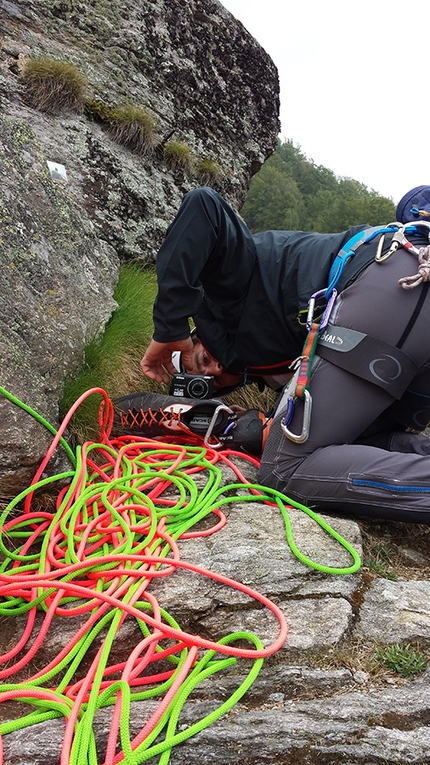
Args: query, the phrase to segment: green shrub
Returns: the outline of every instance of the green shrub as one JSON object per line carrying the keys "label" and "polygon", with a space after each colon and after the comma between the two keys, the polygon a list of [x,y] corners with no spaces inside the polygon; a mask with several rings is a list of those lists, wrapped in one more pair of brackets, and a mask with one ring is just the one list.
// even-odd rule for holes
{"label": "green shrub", "polygon": [[193,161],[191,150],[187,144],[176,141],[168,141],[163,148],[163,157],[165,161],[170,167],[182,169],[187,172],[191,169]]}
{"label": "green shrub", "polygon": [[80,112],[83,108],[86,84],[86,78],[74,65],[69,62],[48,57],[27,59],[23,67],[22,76],[25,86],[27,99],[33,108],[53,114],[69,109]]}
{"label": "green shrub", "polygon": [[86,117],[91,121],[100,123],[109,124],[111,120],[111,116],[113,111],[112,107],[97,99],[89,98],[84,102],[84,112]]}
{"label": "green shrub", "polygon": [[127,104],[116,108],[111,111],[109,123],[109,133],[112,139],[117,142],[138,153],[145,154],[153,149],[157,141],[158,121],[154,114],[144,108]]}
{"label": "green shrub", "polygon": [[380,648],[376,651],[376,656],[377,660],[393,672],[397,673],[400,677],[410,677],[425,670],[427,666],[427,659],[424,654],[419,651],[415,651],[409,644],[403,645],[397,643],[386,647]]}

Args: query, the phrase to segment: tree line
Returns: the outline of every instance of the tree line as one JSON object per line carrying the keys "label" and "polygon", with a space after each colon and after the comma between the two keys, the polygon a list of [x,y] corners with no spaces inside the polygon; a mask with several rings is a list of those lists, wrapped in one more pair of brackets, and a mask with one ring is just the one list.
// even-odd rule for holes
{"label": "tree line", "polygon": [[395,206],[392,200],[382,196],[355,180],[337,176],[330,170],[321,165],[317,165],[303,154],[300,148],[288,140],[284,142],[279,141],[275,153],[267,160],[251,182],[246,202],[240,212],[253,233],[270,229],[316,231],[323,233],[341,232],[354,225],[362,224],[377,225],[395,221]]}

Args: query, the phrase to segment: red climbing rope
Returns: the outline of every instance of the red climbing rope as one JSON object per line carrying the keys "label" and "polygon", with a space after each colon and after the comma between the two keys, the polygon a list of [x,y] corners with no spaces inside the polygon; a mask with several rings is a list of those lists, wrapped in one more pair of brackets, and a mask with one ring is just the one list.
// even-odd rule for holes
{"label": "red climbing rope", "polygon": [[[177,540],[216,533],[227,521],[220,507],[224,502],[245,501],[242,496],[226,497],[217,462],[227,463],[242,482],[245,478],[234,462],[234,452],[223,453],[201,446],[125,436],[111,439],[112,404],[103,390],[93,389],[77,400],[54,438],[29,488],[8,506],[1,519],[0,546],[5,559],[0,568],[0,614],[27,614],[27,623],[15,646],[0,656],[2,686],[0,701],[21,700],[36,710],[25,717],[25,725],[64,715],[66,724],[60,765],[82,762],[96,765],[93,719],[100,706],[111,705],[113,712],[104,761],[106,765],[122,762],[140,762],[160,753],[163,763],[175,743],[188,737],[169,727],[185,688],[200,674],[217,672],[234,659],[253,659],[259,671],[260,660],[278,650],[285,642],[288,628],[282,611],[264,595],[241,583],[181,559]],[[159,604],[149,588],[154,579],[170,576],[180,569],[210,579],[246,594],[271,612],[277,623],[277,634],[267,647],[249,633],[235,633],[218,642],[183,630]],[[77,451],[76,470],[48,479],[43,474],[70,420],[82,400],[94,392],[102,395],[100,444],[86,443]],[[44,644],[55,617],[77,621],[76,631],[54,659],[24,678],[21,672],[33,662],[43,663]],[[110,658],[118,632],[126,619],[134,619],[142,635],[128,657],[119,663]],[[133,739],[128,730],[130,700],[154,697],[160,694],[160,704]],[[41,487],[57,490],[55,510],[39,509],[34,499]],[[22,720],[0,723],[1,735],[20,728]],[[86,653],[93,645],[97,651],[88,669],[82,667]],[[213,515],[215,522],[210,528],[192,529],[198,522]],[[223,704],[215,715],[198,723],[198,731],[225,711]],[[165,727],[164,743],[152,743]],[[194,479],[198,474],[204,489],[198,490]],[[38,609],[45,612],[41,625],[36,616]],[[251,682],[239,687],[239,699]],[[211,659],[212,654],[225,657],[225,661]],[[3,746],[0,741],[0,760],[3,764]],[[197,731],[192,724],[189,735]]]}

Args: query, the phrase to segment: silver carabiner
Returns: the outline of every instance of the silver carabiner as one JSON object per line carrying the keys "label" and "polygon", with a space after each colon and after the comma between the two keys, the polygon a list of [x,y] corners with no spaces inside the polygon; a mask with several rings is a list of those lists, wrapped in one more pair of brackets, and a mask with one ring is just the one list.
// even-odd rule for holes
{"label": "silver carabiner", "polygon": [[325,295],[326,290],[319,290],[313,294],[310,298],[308,302],[308,309],[306,322],[306,326],[308,330],[310,330],[313,322],[314,313],[316,301],[321,296]]}
{"label": "silver carabiner", "polygon": [[[325,288],[314,293],[308,301],[308,309],[306,322],[306,326],[309,332],[313,323],[315,307],[317,299],[326,295],[327,290]],[[334,287],[328,301],[321,318],[319,331],[320,333],[324,330],[328,323],[333,306],[338,294]]]}
{"label": "silver carabiner", "polygon": [[[381,263],[385,261],[389,258],[407,241],[405,235],[405,228],[403,225],[399,225],[398,229],[394,234],[392,238],[390,247],[385,254],[382,254],[383,245],[385,240],[385,234],[382,235],[378,244],[377,250],[375,256],[375,262]],[[388,225],[392,226],[395,224],[390,224]]]}
{"label": "silver carabiner", "polygon": [[204,445],[213,449],[218,449],[222,448],[223,444],[221,441],[216,444],[210,444],[209,439],[213,431],[218,415],[221,411],[225,411],[228,413],[233,414],[233,410],[223,404],[218,405],[214,412],[209,426],[204,438]]}
{"label": "silver carabiner", "polygon": [[304,401],[303,422],[301,434],[296,434],[289,430],[288,426],[285,422],[285,417],[281,421],[281,428],[285,436],[295,443],[305,443],[309,436],[310,421],[312,406],[312,398],[309,391],[305,388],[304,395]]}

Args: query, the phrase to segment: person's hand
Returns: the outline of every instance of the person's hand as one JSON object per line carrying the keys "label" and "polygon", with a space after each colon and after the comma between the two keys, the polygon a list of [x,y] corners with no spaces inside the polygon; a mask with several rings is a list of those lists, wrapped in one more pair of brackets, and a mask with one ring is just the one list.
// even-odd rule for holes
{"label": "person's hand", "polygon": [[169,383],[169,375],[173,375],[177,371],[173,365],[171,357],[174,351],[181,351],[181,361],[185,368],[192,363],[192,357],[193,343],[191,337],[182,340],[166,343],[161,343],[152,339],[141,362],[141,368],[145,376],[158,382]]}
{"label": "person's hand", "polygon": [[248,410],[238,405],[234,404],[233,404],[229,406],[237,416],[239,418],[245,414]]}

